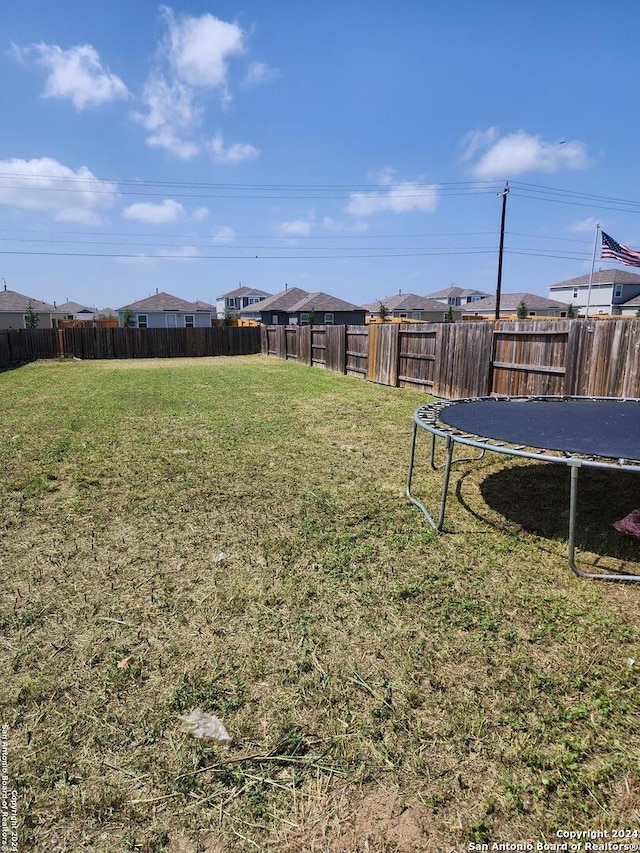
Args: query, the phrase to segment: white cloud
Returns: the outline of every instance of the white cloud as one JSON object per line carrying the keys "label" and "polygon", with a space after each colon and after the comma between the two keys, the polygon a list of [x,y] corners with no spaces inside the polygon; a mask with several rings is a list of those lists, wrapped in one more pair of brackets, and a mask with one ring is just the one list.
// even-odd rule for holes
{"label": "white cloud", "polygon": [[302,236],[308,236],[311,232],[312,224],[309,220],[301,219],[285,222],[283,222],[278,225],[278,230],[282,235],[299,237]]}
{"label": "white cloud", "polygon": [[572,232],[579,233],[589,232],[594,233],[598,220],[594,217],[588,217],[588,218],[570,225],[568,229]]}
{"label": "white cloud", "polygon": [[191,214],[191,218],[195,221],[201,221],[205,219],[209,216],[209,212],[208,208],[204,207],[199,207],[194,209]]}
{"label": "white cloud", "polygon": [[172,223],[184,216],[185,212],[183,205],[171,199],[166,199],[161,203],[138,202],[130,205],[123,210],[123,216],[127,219],[133,220],[149,224],[163,224]]}
{"label": "white cloud", "polygon": [[315,210],[311,209],[308,213],[306,218],[301,218],[294,220],[281,222],[276,226],[280,235],[288,237],[303,237],[308,236],[311,232],[316,219]]}
{"label": "white cloud", "polygon": [[123,264],[142,265],[153,265],[158,262],[171,261],[187,261],[196,259],[200,256],[197,248],[192,246],[185,246],[175,248],[159,250],[157,254],[153,255],[149,254],[140,254],[129,257],[118,257],[114,258],[114,262]]}
{"label": "white cloud", "polygon": [[226,89],[229,57],[244,52],[244,33],[238,24],[223,21],[208,13],[198,17],[182,16],[176,19],[171,9],[165,6],[161,8],[168,26],[168,49],[170,62],[178,79],[191,86]]}
{"label": "white cloud", "polygon": [[244,81],[245,85],[256,85],[268,82],[278,77],[280,73],[278,69],[273,68],[262,62],[252,62],[248,68],[246,76]]}
{"label": "white cloud", "polygon": [[13,55],[27,65],[31,62],[48,70],[43,96],[49,98],[67,98],[71,100],[78,111],[130,96],[128,90],[121,78],[110,72],[108,68],[102,64],[98,53],[91,44],[79,45],[64,51],[60,46],[38,43],[24,49],[12,44]]}
{"label": "white cloud", "polygon": [[384,191],[362,192],[352,193],[349,202],[343,210],[354,216],[363,217],[382,212],[403,213],[415,211],[433,212],[437,207],[439,186],[435,184],[425,184],[418,181],[394,182],[393,176],[394,170],[387,166],[378,176],[377,182],[386,188]]}
{"label": "white cloud", "polygon": [[173,249],[160,250],[157,257],[162,260],[177,261],[186,261],[196,259],[199,257],[199,252],[197,248],[192,246],[185,246]]}
{"label": "white cloud", "polygon": [[360,221],[350,224],[346,224],[329,216],[325,216],[321,223],[323,229],[334,233],[346,231],[351,232],[361,233],[368,230],[368,224],[364,222]]}
{"label": "white cloud", "polygon": [[215,242],[221,245],[232,243],[236,236],[236,232],[231,226],[221,226],[213,232],[213,237]]}
{"label": "white cloud", "polygon": [[546,143],[540,137],[520,131],[498,138],[496,128],[492,128],[488,131],[474,131],[465,138],[466,149],[463,159],[470,160],[480,153],[479,159],[470,167],[470,173],[479,179],[505,179],[528,172],[538,172],[551,173],[566,169],[582,169],[588,167],[589,161],[584,143],[579,141]]}
{"label": "white cloud", "polygon": [[498,138],[498,130],[494,126],[484,131],[476,130],[468,132],[463,138],[462,143],[463,153],[461,157],[462,162],[469,161],[480,151],[488,148]]}
{"label": "white cloud", "polygon": [[102,222],[98,211],[112,206],[117,197],[117,184],[97,179],[84,165],[75,171],[50,157],[30,160],[14,159],[0,161],[0,172],[3,181],[0,190],[0,204],[24,209],[50,212],[57,221],[74,222],[91,225]]}
{"label": "white cloud", "polygon": [[[231,100],[228,85],[229,58],[244,52],[244,31],[235,23],[223,21],[208,13],[199,17],[175,16],[171,8],[163,6],[161,10],[168,31],[159,46],[157,62],[148,77],[142,97],[147,111],[134,113],[133,117],[149,131],[147,143],[152,146],[162,148],[172,155],[187,160],[200,153],[201,145],[195,138],[202,123],[203,108],[198,99],[205,90],[218,90],[224,106]],[[257,154],[257,148],[239,145],[222,154],[232,158],[219,162],[237,162]]]}
{"label": "white cloud", "polygon": [[251,144],[243,143],[235,143],[225,149],[223,135],[219,132],[209,141],[208,146],[213,154],[214,162],[225,165],[233,165],[248,160],[254,159],[259,156],[260,150]]}
{"label": "white cloud", "polygon": [[181,159],[189,159],[199,153],[201,147],[192,141],[184,138],[183,133],[188,134],[200,124],[202,111],[194,102],[194,93],[192,89],[176,80],[169,82],[160,72],[152,71],[147,80],[144,90],[144,99],[148,112],[144,114],[136,111],[132,116],[150,131],[147,142],[151,147],[159,147]]}

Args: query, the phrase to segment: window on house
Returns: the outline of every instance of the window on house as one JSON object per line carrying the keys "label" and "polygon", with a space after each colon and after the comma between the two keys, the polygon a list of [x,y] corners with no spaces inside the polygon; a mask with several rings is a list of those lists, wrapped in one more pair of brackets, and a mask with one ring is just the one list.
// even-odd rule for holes
{"label": "window on house", "polygon": [[421,313],[419,312],[412,312],[412,319],[416,319],[417,320],[421,319]]}
{"label": "window on house", "polygon": [[279,320],[279,315],[277,314],[273,314],[272,317],[272,323],[274,324],[278,324]]}
{"label": "window on house", "polygon": [[325,325],[333,325],[334,323],[334,313],[325,313]]}
{"label": "window on house", "polygon": [[302,313],[301,316],[301,324],[304,325],[309,325],[310,316],[309,313]]}
{"label": "window on house", "polygon": [[531,316],[535,316],[536,312],[534,311],[529,311],[529,315]]}
{"label": "window on house", "polygon": [[235,298],[227,298],[227,307],[232,309],[237,307],[238,300]]}
{"label": "window on house", "polygon": [[407,317],[407,313],[405,312],[400,312],[399,315],[400,318],[405,318]]}
{"label": "window on house", "polygon": [[137,328],[148,328],[148,315],[144,314],[137,314]]}
{"label": "window on house", "polygon": [[579,288],[575,287],[573,289],[573,297],[574,299],[578,297],[578,289]]}
{"label": "window on house", "polygon": [[194,327],[195,324],[194,319],[194,315],[185,315],[185,327],[189,328]]}
{"label": "window on house", "polygon": [[620,284],[616,284],[614,288],[614,298],[618,298],[622,296],[622,285]]}
{"label": "window on house", "polygon": [[248,297],[248,304],[255,304],[259,302],[260,300],[261,302],[260,297]]}

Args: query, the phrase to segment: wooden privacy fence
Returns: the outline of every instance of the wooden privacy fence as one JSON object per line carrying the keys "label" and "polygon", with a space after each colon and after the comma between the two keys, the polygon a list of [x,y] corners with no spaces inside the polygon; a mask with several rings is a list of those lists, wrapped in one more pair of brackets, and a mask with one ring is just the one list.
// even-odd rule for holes
{"label": "wooden privacy fence", "polygon": [[640,397],[640,320],[621,319],[590,322],[582,320],[511,321],[440,324],[341,326],[268,326],[261,329],[263,354],[289,359],[392,386],[410,387],[450,399],[498,394],[505,395],[565,395]]}
{"label": "wooden privacy fence", "polygon": [[256,327],[208,327],[204,328],[170,329],[82,328],[48,329],[27,329],[0,331],[0,367],[42,359],[65,357],[88,359],[162,358],[255,354],[260,352],[260,329]]}

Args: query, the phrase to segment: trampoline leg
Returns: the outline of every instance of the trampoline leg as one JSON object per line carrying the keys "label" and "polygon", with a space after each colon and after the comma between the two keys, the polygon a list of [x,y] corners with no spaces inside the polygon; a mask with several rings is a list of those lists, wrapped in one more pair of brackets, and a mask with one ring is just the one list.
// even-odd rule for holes
{"label": "trampoline leg", "polygon": [[411,441],[409,463],[406,490],[406,496],[411,503],[418,507],[432,527],[437,530],[437,525],[423,503],[413,496],[411,492],[411,488],[415,459],[415,452],[417,437],[417,425],[414,421]]}
{"label": "trampoline leg", "polygon": [[575,548],[577,505],[578,477],[580,465],[579,460],[569,464],[571,472],[570,491],[568,558],[569,565],[573,572],[581,578],[614,582],[626,582],[635,583],[640,582],[640,575],[623,574],[617,573],[606,574],[586,572],[577,566],[575,560]]}
{"label": "trampoline leg", "polygon": [[447,454],[445,464],[440,508],[437,529],[441,532],[444,522],[446,504],[448,493],[450,474],[453,461],[454,443],[450,436],[446,437],[446,446]]}
{"label": "trampoline leg", "polygon": [[[441,531],[444,523],[447,495],[453,454],[454,444],[450,437],[446,437],[447,456],[444,466],[444,470],[443,486],[439,511],[438,521],[436,522],[423,503],[413,496],[411,492],[412,479],[415,462],[415,452],[417,437],[417,425],[414,421],[410,450],[410,454],[406,490],[406,496],[411,503],[418,507],[432,527],[437,531]],[[433,436],[433,443],[435,442],[435,436]],[[432,455],[433,453],[433,444],[432,445]]]}
{"label": "trampoline leg", "polygon": [[[433,432],[431,440],[430,463],[432,470],[437,471],[443,469],[447,463],[437,464],[435,461],[435,456],[436,436]],[[472,457],[470,456],[452,460],[452,464],[467,462],[471,462],[481,460],[484,456],[486,451],[483,448],[478,455]]]}

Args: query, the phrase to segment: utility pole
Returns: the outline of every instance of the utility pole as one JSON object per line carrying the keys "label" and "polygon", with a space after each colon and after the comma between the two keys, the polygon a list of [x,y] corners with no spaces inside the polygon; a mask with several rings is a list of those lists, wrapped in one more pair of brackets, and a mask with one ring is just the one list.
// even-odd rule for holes
{"label": "utility pole", "polygon": [[503,192],[497,194],[497,197],[502,197],[502,205],[501,224],[498,265],[496,292],[495,319],[499,321],[502,274],[502,270],[504,243],[505,223],[506,213],[507,197],[509,193],[509,186],[507,181]]}

